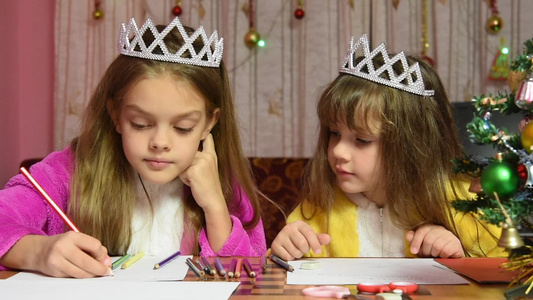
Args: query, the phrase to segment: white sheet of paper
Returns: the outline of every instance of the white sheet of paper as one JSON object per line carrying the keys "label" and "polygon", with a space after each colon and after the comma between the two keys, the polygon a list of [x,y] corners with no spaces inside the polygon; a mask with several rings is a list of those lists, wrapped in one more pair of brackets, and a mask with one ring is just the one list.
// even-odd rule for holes
{"label": "white sheet of paper", "polygon": [[128,281],[118,282],[72,279],[66,279],[54,278],[53,280],[47,281],[34,281],[30,282],[19,280],[0,280],[0,289],[3,299],[19,300],[20,299],[33,299],[46,300],[69,299],[89,300],[100,299],[126,299],[130,300],[143,299],[207,299],[211,300],[228,299],[239,285],[239,282],[190,281],[158,282],[134,282]]}
{"label": "white sheet of paper", "polygon": [[[186,258],[192,258],[191,254],[190,255],[180,256],[161,268],[156,270],[153,269],[154,265],[165,259],[167,257],[145,256],[129,267],[125,269],[118,268],[113,270],[114,276],[101,277],[97,278],[83,279],[85,281],[168,281],[172,281],[183,280],[187,274],[188,268],[187,264],[185,262]],[[28,272],[20,272],[6,280],[58,280],[54,278],[40,274]],[[112,261],[114,261],[120,257],[112,257]],[[78,279],[70,279],[74,281]]]}
{"label": "white sheet of paper", "polygon": [[[357,284],[362,282],[383,283],[387,284],[394,281],[403,281],[414,282],[418,284],[468,284],[469,282],[465,279],[451,270],[429,258],[356,258],[314,258],[288,262],[294,267],[294,272],[287,272],[287,284],[294,285],[330,285]],[[300,265],[306,261],[319,261],[321,264],[321,268],[316,270],[308,270],[300,269]]]}

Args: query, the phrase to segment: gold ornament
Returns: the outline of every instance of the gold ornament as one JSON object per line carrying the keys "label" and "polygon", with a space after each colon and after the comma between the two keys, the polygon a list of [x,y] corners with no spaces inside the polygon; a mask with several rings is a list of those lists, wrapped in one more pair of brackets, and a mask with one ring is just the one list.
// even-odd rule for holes
{"label": "gold ornament", "polygon": [[102,10],[98,9],[96,9],[93,13],[93,18],[97,20],[102,19],[104,15]]}
{"label": "gold ornament", "polygon": [[487,21],[486,26],[489,33],[494,34],[498,33],[504,25],[503,20],[499,15],[495,14],[496,15],[492,15]]}
{"label": "gold ornament", "polygon": [[509,87],[512,92],[516,92],[517,89],[521,82],[525,79],[526,75],[526,72],[522,71],[516,71],[510,70],[508,74],[507,81]]}
{"label": "gold ornament", "polygon": [[256,46],[258,42],[261,38],[260,34],[253,28],[250,28],[250,29],[246,34],[244,38],[244,41],[247,47],[251,49],[255,47],[257,47]]}
{"label": "gold ornament", "polygon": [[521,142],[524,149],[529,155],[532,151],[531,147],[533,146],[533,121],[527,124],[523,129],[521,133]]}
{"label": "gold ornament", "polygon": [[521,247],[524,246],[524,242],[520,236],[518,231],[516,227],[511,225],[505,224],[502,227],[502,231],[498,244],[499,247],[502,247],[508,249],[516,249]]}

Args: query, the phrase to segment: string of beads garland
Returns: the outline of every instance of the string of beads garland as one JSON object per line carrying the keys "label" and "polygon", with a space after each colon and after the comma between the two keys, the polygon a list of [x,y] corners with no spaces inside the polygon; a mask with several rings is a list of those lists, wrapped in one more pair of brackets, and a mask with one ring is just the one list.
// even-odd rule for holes
{"label": "string of beads garland", "polygon": [[423,58],[427,61],[433,66],[435,66],[435,62],[428,54],[428,50],[430,46],[428,36],[428,5],[427,0],[422,0],[422,39],[421,37],[422,45],[422,50],[421,54]]}

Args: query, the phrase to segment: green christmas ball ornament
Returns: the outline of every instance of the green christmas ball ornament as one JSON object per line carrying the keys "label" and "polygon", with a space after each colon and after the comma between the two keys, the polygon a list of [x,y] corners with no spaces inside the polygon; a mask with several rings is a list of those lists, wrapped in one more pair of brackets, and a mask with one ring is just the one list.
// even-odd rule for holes
{"label": "green christmas ball ornament", "polygon": [[502,198],[507,198],[515,194],[519,187],[520,183],[520,178],[517,170],[511,164],[504,162],[494,162],[484,169],[481,176],[481,184],[484,192],[493,198],[495,192]]}

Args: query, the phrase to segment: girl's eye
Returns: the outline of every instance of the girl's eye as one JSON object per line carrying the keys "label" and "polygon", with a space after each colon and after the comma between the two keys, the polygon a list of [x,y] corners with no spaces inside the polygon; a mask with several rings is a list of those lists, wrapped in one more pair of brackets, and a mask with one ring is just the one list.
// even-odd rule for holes
{"label": "girl's eye", "polygon": [[361,138],[356,138],[356,141],[363,144],[368,144],[372,142],[370,140],[366,140]]}
{"label": "girl's eye", "polygon": [[174,128],[175,130],[179,132],[186,133],[192,132],[193,128],[194,127],[189,128],[175,127]]}
{"label": "girl's eye", "polygon": [[138,129],[143,129],[148,127],[149,126],[145,124],[133,123],[135,122],[130,122],[132,127]]}
{"label": "girl's eye", "polygon": [[340,132],[330,129],[329,134],[330,132],[330,136],[340,136]]}

